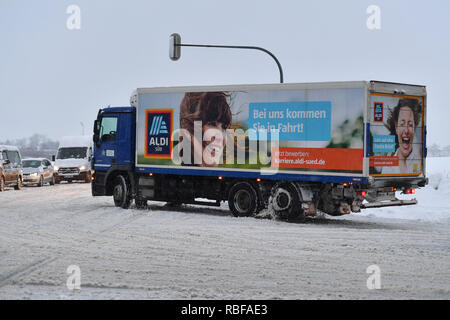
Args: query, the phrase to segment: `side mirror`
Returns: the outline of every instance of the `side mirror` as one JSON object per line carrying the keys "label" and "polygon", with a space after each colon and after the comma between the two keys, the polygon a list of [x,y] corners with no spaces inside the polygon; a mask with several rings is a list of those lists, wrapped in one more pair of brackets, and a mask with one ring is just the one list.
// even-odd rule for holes
{"label": "side mirror", "polygon": [[179,34],[175,33],[173,33],[169,38],[169,56],[171,60],[175,61],[179,59],[181,54],[181,37]]}
{"label": "side mirror", "polygon": [[100,126],[100,122],[98,119],[94,121],[94,125],[93,130],[94,134],[93,135],[93,141],[97,147],[99,147],[100,137],[99,139]]}
{"label": "side mirror", "polygon": [[99,135],[98,134],[100,130],[99,129],[99,120],[95,120],[94,123],[93,132],[95,135]]}
{"label": "side mirror", "polygon": [[56,159],[55,155],[52,155],[52,161],[55,162],[55,157]]}
{"label": "side mirror", "polygon": [[3,160],[3,164],[5,164],[6,165],[11,163],[10,160],[6,159],[7,160]]}

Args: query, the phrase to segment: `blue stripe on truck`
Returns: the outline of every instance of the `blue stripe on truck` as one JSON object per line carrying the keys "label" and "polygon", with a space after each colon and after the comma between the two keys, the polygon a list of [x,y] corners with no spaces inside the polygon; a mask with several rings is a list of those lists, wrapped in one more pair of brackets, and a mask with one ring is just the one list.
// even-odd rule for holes
{"label": "blue stripe on truck", "polygon": [[257,178],[275,180],[288,180],[295,181],[318,182],[350,183],[363,184],[367,184],[367,178],[363,177],[347,176],[316,175],[294,174],[289,173],[265,174],[261,174],[260,172],[242,171],[236,172],[238,171],[208,170],[193,169],[183,168],[184,169],[176,168],[146,167],[136,167],[136,172],[141,173],[153,173],[166,174],[187,175],[232,177],[233,178]]}

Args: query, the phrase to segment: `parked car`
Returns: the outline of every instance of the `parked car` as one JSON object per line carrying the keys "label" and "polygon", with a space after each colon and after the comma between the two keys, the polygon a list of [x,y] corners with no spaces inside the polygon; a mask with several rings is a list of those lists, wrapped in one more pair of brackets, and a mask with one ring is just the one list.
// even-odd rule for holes
{"label": "parked car", "polygon": [[22,161],[23,169],[23,179],[24,185],[30,185],[34,184],[40,187],[47,183],[51,185],[55,184],[54,168],[49,159],[43,158],[29,158]]}
{"label": "parked car", "polygon": [[0,145],[0,192],[4,191],[6,187],[13,186],[16,190],[20,190],[22,188],[23,178],[23,173],[22,162],[20,152],[18,148],[14,146]]}

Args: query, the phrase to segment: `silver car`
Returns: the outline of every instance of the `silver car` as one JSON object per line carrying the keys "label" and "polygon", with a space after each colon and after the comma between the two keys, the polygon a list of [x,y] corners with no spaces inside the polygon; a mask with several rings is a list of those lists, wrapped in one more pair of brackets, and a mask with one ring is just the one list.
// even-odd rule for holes
{"label": "silver car", "polygon": [[30,185],[34,184],[40,187],[47,183],[51,185],[55,184],[54,170],[53,166],[49,160],[44,158],[31,158],[22,160],[23,168],[23,179],[24,185]]}

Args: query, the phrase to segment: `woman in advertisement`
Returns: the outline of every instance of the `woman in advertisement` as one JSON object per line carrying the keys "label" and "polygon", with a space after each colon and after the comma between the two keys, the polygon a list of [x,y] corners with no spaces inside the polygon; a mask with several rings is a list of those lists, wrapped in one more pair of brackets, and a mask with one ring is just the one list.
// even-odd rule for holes
{"label": "woman in advertisement", "polygon": [[[191,142],[191,163],[183,163],[183,165],[187,165],[207,167],[218,167],[226,141],[226,136],[225,131],[231,127],[232,115],[230,107],[227,101],[228,95],[223,92],[195,92],[191,93],[187,92],[180,104],[180,128],[185,130],[190,133],[188,138]],[[195,122],[201,122],[201,137],[208,137],[202,141],[197,141],[194,134]],[[200,163],[195,163],[195,159],[202,159]],[[194,148],[195,144],[202,147]],[[201,154],[194,155],[196,152]]]}
{"label": "woman in advertisement", "polygon": [[386,126],[390,133],[390,134],[395,136],[396,152],[392,155],[399,158],[399,162],[398,166],[383,167],[382,174],[404,174],[419,173],[421,157],[420,152],[420,147],[414,147],[414,139],[417,127],[419,123],[421,111],[421,106],[418,99],[400,99],[396,107],[392,110],[387,122]]}

